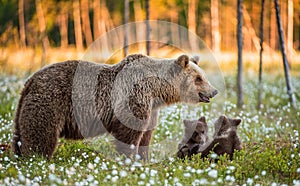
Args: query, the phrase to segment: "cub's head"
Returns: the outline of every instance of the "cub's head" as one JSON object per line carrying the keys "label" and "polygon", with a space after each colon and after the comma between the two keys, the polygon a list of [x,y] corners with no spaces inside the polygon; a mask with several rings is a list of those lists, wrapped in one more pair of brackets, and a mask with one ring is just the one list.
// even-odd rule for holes
{"label": "cub's head", "polygon": [[225,137],[232,131],[237,131],[237,126],[241,123],[241,119],[235,119],[226,117],[228,116],[222,115],[216,120],[214,124],[215,126],[215,130],[214,137],[220,137],[224,136]]}
{"label": "cub's head", "polygon": [[179,89],[181,101],[187,102],[188,103],[192,103],[197,104],[195,103],[203,102],[207,103],[210,102],[210,98],[213,98],[218,92],[210,83],[207,79],[205,74],[204,72],[198,65],[199,58],[197,57],[190,58],[186,55],[182,55],[177,58],[175,62],[183,71],[181,74],[177,83],[181,83]]}
{"label": "cub's head", "polygon": [[208,140],[207,131],[208,133],[208,128],[205,117],[202,117],[197,120],[183,120],[185,129],[185,133],[184,136],[187,140],[188,138],[190,142],[200,144],[202,145],[203,144]]}

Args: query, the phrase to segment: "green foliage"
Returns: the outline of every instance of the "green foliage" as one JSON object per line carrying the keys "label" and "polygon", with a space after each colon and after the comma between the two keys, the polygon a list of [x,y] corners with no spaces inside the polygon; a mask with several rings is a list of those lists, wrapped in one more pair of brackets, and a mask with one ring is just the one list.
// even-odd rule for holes
{"label": "green foliage", "polygon": [[18,22],[17,23],[18,17],[18,1],[16,0],[0,0],[0,35],[10,26],[17,26]]}
{"label": "green foliage", "polygon": [[[224,112],[233,117],[240,117],[243,121],[239,127],[239,134],[243,144],[243,149],[235,153],[232,161],[226,156],[220,156],[218,162],[214,162],[212,158],[201,159],[199,155],[194,156],[191,160],[181,160],[172,156],[158,163],[143,165],[143,162],[125,159],[121,157],[104,155],[103,151],[112,151],[110,146],[103,138],[99,144],[97,140],[73,141],[61,139],[57,150],[53,158],[49,160],[36,156],[29,158],[17,158],[11,152],[0,153],[0,185],[32,185],[36,183],[43,185],[126,185],[144,185],[148,184],[159,185],[253,185],[257,184],[264,185],[279,184],[296,185],[300,183],[300,148],[299,134],[300,112],[298,108],[292,109],[289,105],[284,86],[284,81],[279,77],[269,76],[265,77],[263,102],[264,106],[260,111],[256,111],[256,81],[251,78],[246,79],[244,85],[247,101],[246,107],[241,110],[235,107],[235,103],[234,76],[225,76],[226,85],[228,94],[224,103],[226,107]],[[153,143],[166,139],[180,140],[182,133],[182,118],[196,118],[202,115],[208,116],[208,122],[215,121],[212,117],[212,105],[202,105],[196,108],[184,105],[176,105],[162,109],[159,118],[159,125],[153,139]],[[10,77],[1,77],[0,86],[1,103],[0,122],[0,143],[10,143],[12,136],[12,116],[15,109],[21,84],[25,81],[12,76]],[[300,89],[299,77],[293,77],[294,86],[296,90]],[[213,127],[209,123],[209,129]]]}

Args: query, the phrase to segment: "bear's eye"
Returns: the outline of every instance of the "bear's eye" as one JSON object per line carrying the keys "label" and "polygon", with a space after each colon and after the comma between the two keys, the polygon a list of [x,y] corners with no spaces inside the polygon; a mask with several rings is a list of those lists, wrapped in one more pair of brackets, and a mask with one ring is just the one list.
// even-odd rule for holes
{"label": "bear's eye", "polygon": [[197,76],[195,81],[198,82],[202,82],[203,81],[202,77],[198,76]]}
{"label": "bear's eye", "polygon": [[195,130],[192,136],[195,137],[196,137],[200,134],[196,131]]}

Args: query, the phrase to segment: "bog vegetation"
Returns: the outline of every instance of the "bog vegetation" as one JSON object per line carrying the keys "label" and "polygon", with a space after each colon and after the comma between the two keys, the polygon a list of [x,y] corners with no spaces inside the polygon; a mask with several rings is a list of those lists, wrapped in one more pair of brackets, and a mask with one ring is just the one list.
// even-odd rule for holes
{"label": "bog vegetation", "polygon": [[[244,107],[236,108],[236,73],[237,69],[236,50],[236,1],[223,1],[213,0],[209,1],[183,0],[137,0],[131,1],[101,0],[76,0],[70,1],[22,0],[0,1],[0,144],[8,144],[12,141],[13,120],[20,92],[29,75],[46,64],[65,60],[82,58],[84,49],[106,32],[127,21],[144,21],[146,17],[146,4],[149,3],[149,19],[169,21],[184,26],[202,38],[213,51],[224,76],[226,89],[225,96],[221,103],[222,109],[214,107],[210,104],[202,104],[195,106],[180,104],[160,109],[159,125],[152,140],[154,143],[167,139],[180,142],[183,130],[182,120],[198,118],[205,115],[209,124],[210,136],[213,131],[213,122],[218,112],[233,117],[241,118],[242,122],[238,129],[240,138],[243,144],[243,149],[235,153],[232,161],[226,156],[219,157],[219,162],[202,159],[197,155],[190,160],[179,160],[173,154],[158,163],[144,164],[138,160],[122,158],[117,156],[110,157],[102,151],[97,150],[97,142],[107,148],[106,152],[111,153],[110,145],[106,140],[90,141],[67,141],[61,138],[57,151],[51,160],[36,156],[26,159],[17,157],[10,152],[0,152],[0,185],[179,185],[300,185],[300,142],[299,138],[300,124],[300,59],[297,53],[300,47],[299,23],[300,7],[299,0],[280,1],[282,20],[291,72],[291,78],[297,105],[291,108],[286,91],[281,55],[276,52],[280,49],[277,33],[275,12],[273,1],[266,1],[265,12],[263,71],[262,108],[257,111],[257,84],[259,41],[259,26],[260,0],[243,0],[244,24],[242,29],[244,36],[243,73]],[[163,57],[162,53],[174,57],[168,50],[161,52],[155,45],[151,45],[151,56]],[[146,38],[145,32],[137,29],[138,37]],[[158,151],[152,158],[159,155]],[[129,6],[123,6],[126,1]],[[215,158],[214,153],[209,156]]]}
{"label": "bog vegetation", "polygon": [[[243,150],[235,153],[232,162],[227,156],[219,157],[219,161],[215,163],[206,159],[202,160],[199,156],[195,156],[190,160],[181,160],[171,156],[158,163],[144,164],[138,160],[120,159],[117,155],[112,159],[94,148],[89,141],[71,141],[61,140],[53,159],[49,160],[36,156],[26,159],[16,157],[10,153],[0,153],[0,184],[9,185],[42,185],[46,184],[61,185],[150,185],[230,185],[252,185],[256,184],[263,185],[300,185],[300,142],[299,138],[300,122],[300,110],[289,105],[288,98],[285,88],[285,82],[281,70],[277,70],[264,74],[263,101],[263,109],[256,110],[257,84],[256,76],[252,74],[253,68],[249,65],[244,84],[245,96],[245,106],[241,109],[236,108],[236,96],[235,77],[231,70],[223,70],[226,84],[226,98],[224,102],[224,113],[243,120],[239,129],[239,134],[243,144]],[[208,118],[209,130],[213,132],[214,108],[210,105],[201,105],[194,107],[181,104],[165,108],[160,111],[159,125],[153,139],[153,143],[166,139],[173,139],[178,141],[183,131],[182,118],[197,118],[203,115]],[[0,143],[8,144],[12,139],[13,117],[20,91],[27,77],[22,76],[1,74],[0,79],[0,97],[1,101],[0,116]],[[300,83],[299,68],[295,67],[296,71],[292,71],[292,80],[295,90],[300,90]],[[300,99],[300,93],[296,91],[296,99]],[[231,63],[226,65],[234,65]]]}

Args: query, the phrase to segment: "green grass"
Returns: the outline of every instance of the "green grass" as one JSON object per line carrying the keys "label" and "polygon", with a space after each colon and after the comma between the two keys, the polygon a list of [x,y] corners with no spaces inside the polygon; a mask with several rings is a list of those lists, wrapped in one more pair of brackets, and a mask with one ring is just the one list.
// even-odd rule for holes
{"label": "green grass", "polygon": [[[290,108],[286,94],[284,77],[264,75],[263,107],[260,111],[256,110],[257,83],[256,78],[248,77],[244,78],[245,108],[239,109],[235,106],[236,98],[235,77],[226,75],[225,79],[227,92],[224,99],[216,100],[216,104],[202,104],[196,107],[184,105],[176,105],[161,109],[159,119],[159,125],[153,138],[153,144],[161,144],[166,145],[161,148],[154,146],[151,158],[169,156],[157,163],[148,163],[144,165],[140,161],[126,159],[116,156],[112,150],[107,138],[103,137],[99,139],[80,141],[74,141],[60,140],[59,146],[53,158],[49,160],[36,156],[25,159],[16,157],[11,153],[0,153],[0,185],[127,185],[244,185],[280,185],[284,184],[291,185],[300,185],[300,144],[299,140],[300,118],[299,101],[296,108]],[[197,118],[203,115],[207,117],[211,136],[213,129],[212,122],[222,113],[232,117],[240,117],[243,121],[239,128],[239,135],[243,143],[243,150],[235,153],[232,162],[227,156],[222,156],[216,164],[207,159],[203,160],[198,156],[194,156],[191,160],[178,160],[172,153],[162,154],[169,148],[173,150],[181,139],[183,126],[181,121],[186,118]],[[24,79],[13,76],[0,76],[0,143],[8,143],[12,140],[13,116],[21,88],[24,83]],[[299,74],[292,78],[297,100],[299,100],[300,78]]]}

